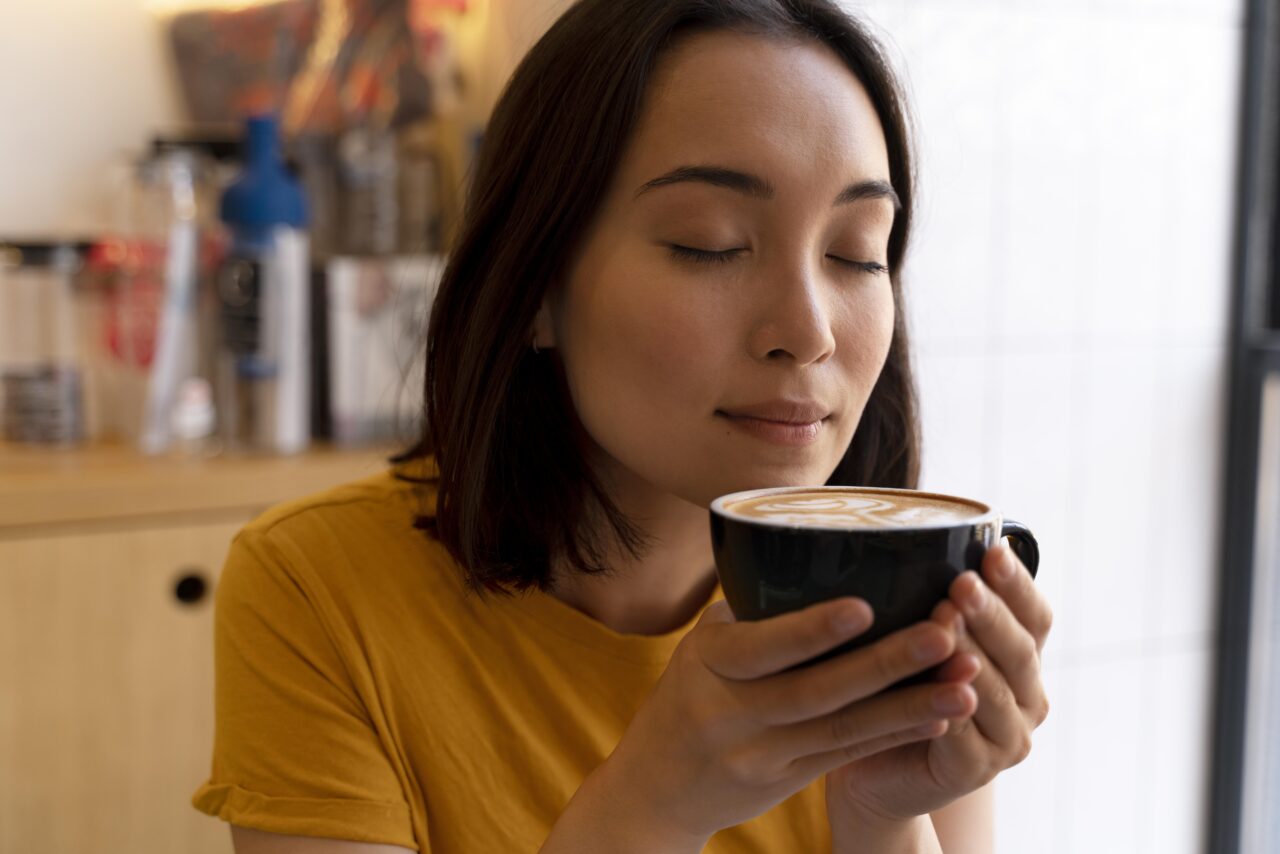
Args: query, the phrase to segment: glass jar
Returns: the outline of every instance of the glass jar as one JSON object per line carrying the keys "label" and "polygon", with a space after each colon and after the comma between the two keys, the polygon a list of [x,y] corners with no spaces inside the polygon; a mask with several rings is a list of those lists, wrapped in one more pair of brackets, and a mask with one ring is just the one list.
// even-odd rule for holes
{"label": "glass jar", "polygon": [[0,241],[0,435],[9,442],[74,444],[86,439],[85,381],[74,285],[86,246],[58,241]]}

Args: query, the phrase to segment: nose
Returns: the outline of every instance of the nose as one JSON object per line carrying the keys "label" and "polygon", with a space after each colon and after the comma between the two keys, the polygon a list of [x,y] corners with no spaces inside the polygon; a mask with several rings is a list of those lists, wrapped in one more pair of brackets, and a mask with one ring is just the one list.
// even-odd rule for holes
{"label": "nose", "polygon": [[793,267],[789,275],[773,275],[761,288],[768,296],[761,301],[760,315],[752,330],[749,347],[753,357],[762,360],[793,360],[799,367],[824,361],[833,354],[836,345],[822,281],[801,265]]}

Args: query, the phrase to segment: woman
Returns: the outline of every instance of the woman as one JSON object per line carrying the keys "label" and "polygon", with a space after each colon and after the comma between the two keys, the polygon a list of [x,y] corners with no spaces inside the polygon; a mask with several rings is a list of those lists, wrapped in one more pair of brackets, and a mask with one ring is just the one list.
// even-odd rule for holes
{"label": "woman", "polygon": [[[720,595],[711,554],[707,505],[721,493],[765,486],[820,483],[916,486],[918,435],[898,274],[906,251],[913,194],[903,101],[875,42],[829,0],[583,0],[562,17],[521,63],[493,113],[458,243],[444,275],[428,332],[425,437],[388,472],[271,510],[240,533],[229,556],[217,597],[217,739],[212,777],[193,798],[197,808],[231,822],[238,852],[582,852],[990,852],[992,778],[1023,759],[1047,708],[1038,663],[1051,612],[1006,545],[989,551],[981,572],[962,575],[928,621],[807,669],[788,669],[867,629],[873,617],[864,601],[846,598],[757,623],[735,622]],[[750,418],[806,423],[804,441],[779,444],[763,439]],[[887,690],[901,678],[934,666],[936,682]]]}

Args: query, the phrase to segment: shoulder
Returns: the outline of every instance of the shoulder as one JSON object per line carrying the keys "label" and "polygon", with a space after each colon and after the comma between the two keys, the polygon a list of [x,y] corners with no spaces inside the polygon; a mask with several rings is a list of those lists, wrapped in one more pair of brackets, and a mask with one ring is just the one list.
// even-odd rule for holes
{"label": "shoulder", "polygon": [[[375,473],[271,506],[241,528],[239,536],[268,541],[288,540],[337,533],[354,534],[361,537],[413,529],[413,523],[419,515],[433,513],[435,502],[435,469],[424,464],[413,465],[393,464]],[[373,529],[368,526],[371,521],[382,523]]]}
{"label": "shoulder", "polygon": [[303,582],[306,575],[310,581],[339,586],[370,581],[376,576],[398,575],[449,562],[443,548],[429,539],[427,532],[415,527],[416,520],[435,511],[434,469],[399,464],[370,475],[274,505],[241,528],[232,542],[232,552],[252,555],[254,564],[268,563]]}

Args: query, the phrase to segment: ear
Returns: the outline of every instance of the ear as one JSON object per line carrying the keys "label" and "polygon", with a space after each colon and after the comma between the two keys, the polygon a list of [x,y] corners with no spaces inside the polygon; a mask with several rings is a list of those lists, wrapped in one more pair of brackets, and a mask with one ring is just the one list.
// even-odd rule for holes
{"label": "ear", "polygon": [[539,349],[553,348],[557,345],[553,323],[550,296],[544,296],[541,306],[535,316],[533,326],[532,343],[536,344]]}

